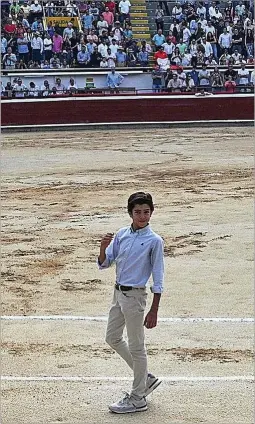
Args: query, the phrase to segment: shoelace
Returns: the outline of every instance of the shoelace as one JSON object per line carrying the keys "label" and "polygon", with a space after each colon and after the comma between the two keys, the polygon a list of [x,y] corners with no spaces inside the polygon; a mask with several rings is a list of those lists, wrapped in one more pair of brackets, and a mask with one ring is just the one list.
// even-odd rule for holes
{"label": "shoelace", "polygon": [[120,402],[120,403],[125,405],[126,404],[130,403],[130,397],[129,393],[125,392],[124,391],[125,396],[124,397]]}

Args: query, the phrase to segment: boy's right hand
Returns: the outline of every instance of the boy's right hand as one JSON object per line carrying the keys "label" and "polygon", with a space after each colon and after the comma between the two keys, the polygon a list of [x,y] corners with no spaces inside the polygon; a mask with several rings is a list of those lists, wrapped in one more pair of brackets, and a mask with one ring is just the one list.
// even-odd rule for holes
{"label": "boy's right hand", "polygon": [[108,233],[104,236],[103,237],[101,241],[101,248],[106,249],[108,247],[112,240],[114,236],[114,233]]}

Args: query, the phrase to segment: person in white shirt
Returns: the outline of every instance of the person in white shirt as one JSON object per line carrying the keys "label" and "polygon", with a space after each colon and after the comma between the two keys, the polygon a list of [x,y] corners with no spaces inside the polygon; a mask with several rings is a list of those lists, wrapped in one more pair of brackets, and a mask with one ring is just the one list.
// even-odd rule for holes
{"label": "person in white shirt", "polygon": [[40,90],[43,96],[44,97],[48,96],[50,93],[51,88],[50,87],[48,80],[45,80],[43,85],[41,86]]}
{"label": "person in white shirt", "polygon": [[205,15],[206,17],[206,10],[205,6],[204,6],[200,3],[199,2],[196,12],[199,17],[202,13],[204,17]]}
{"label": "person in white shirt", "polygon": [[208,21],[208,23],[206,27],[205,28],[205,32],[207,36],[208,32],[210,32],[214,35],[216,34],[216,30],[214,26],[213,26],[211,21]]}
{"label": "person in white shirt", "polygon": [[36,86],[34,82],[30,82],[28,92],[28,96],[33,97],[38,97],[39,87],[37,85]]}
{"label": "person in white shirt", "polygon": [[209,8],[209,12],[208,10],[210,18],[213,18],[211,17],[215,16],[215,14],[216,2],[213,1],[211,6]]}
{"label": "person in white shirt", "polygon": [[110,45],[109,46],[110,49],[112,53],[116,55],[117,51],[118,51],[118,47],[119,47],[115,39],[112,39],[112,41]]}
{"label": "person in white shirt", "polygon": [[240,85],[248,85],[249,83],[249,72],[246,68],[245,64],[241,64],[241,69],[238,70],[238,74],[239,82]]}
{"label": "person in white shirt", "polygon": [[175,46],[169,39],[167,42],[162,45],[166,54],[167,54],[169,59],[173,52],[175,48]]}
{"label": "person in white shirt", "polygon": [[220,34],[218,42],[220,45],[222,52],[226,49],[230,49],[232,42],[232,38],[230,34],[228,33],[226,28],[224,28],[222,34]]}
{"label": "person in white shirt", "polygon": [[191,38],[191,33],[189,29],[189,28],[186,27],[186,25],[183,25],[183,42],[188,45],[189,44],[190,36]]}
{"label": "person in white shirt", "polygon": [[177,4],[173,7],[172,11],[172,15],[173,19],[177,19],[179,21],[181,16],[183,12],[182,13],[182,8],[180,3],[175,3]]}
{"label": "person in white shirt", "polygon": [[100,16],[100,20],[97,23],[97,29],[99,32],[99,34],[101,37],[103,30],[108,30],[108,22],[104,20],[103,16]]}
{"label": "person in white shirt", "polygon": [[128,19],[129,17],[129,12],[131,5],[130,1],[128,0],[121,0],[118,5],[120,13],[120,17],[119,18],[122,23],[124,23],[127,17]]}
{"label": "person in white shirt", "polygon": [[43,49],[43,41],[38,32],[35,32],[35,33],[31,41],[32,55],[32,59],[35,63],[36,61],[40,62],[42,57]]}
{"label": "person in white shirt", "polygon": [[107,51],[106,60],[107,58],[108,67],[111,68],[115,68],[116,66],[116,55],[113,53],[112,53],[110,48],[108,48]]}
{"label": "person in white shirt", "polygon": [[25,96],[25,92],[27,92],[27,87],[23,84],[21,79],[19,77],[17,81],[17,82],[13,87],[13,91],[16,98],[24,98]]}
{"label": "person in white shirt", "polygon": [[216,5],[215,9],[213,17],[215,17],[218,21],[221,17],[222,19],[222,14],[217,6]]}
{"label": "person in white shirt", "polygon": [[44,54],[45,60],[50,60],[52,56],[52,47],[53,43],[51,38],[49,34],[47,32],[46,36],[43,41],[44,50]]}
{"label": "person in white shirt", "polygon": [[253,72],[252,70],[250,80],[254,87],[255,85],[255,71],[253,68]]}
{"label": "person in white shirt", "polygon": [[234,60],[235,65],[240,64],[241,64],[242,55],[239,53],[237,49],[236,49],[232,55],[231,56]]}
{"label": "person in white shirt", "polygon": [[67,90],[69,93],[73,93],[72,94],[77,92],[77,85],[75,84],[75,80],[72,78],[70,78],[69,84],[67,88]]}
{"label": "person in white shirt", "polygon": [[209,54],[213,54],[213,50],[211,44],[211,43],[206,41],[206,37],[203,36],[202,38],[201,45],[202,46],[204,47],[205,53],[204,53],[206,58],[207,58],[211,55]]}
{"label": "person in white shirt", "polygon": [[204,31],[207,25],[207,20],[203,17],[205,16],[201,14],[199,20],[198,19],[197,23],[201,23],[201,26]]}
{"label": "person in white shirt", "polygon": [[102,57],[104,58],[100,61],[100,68],[108,68],[108,62],[106,57]]}
{"label": "person in white shirt", "polygon": [[107,56],[107,52],[108,46],[107,46],[105,41],[102,41],[98,46],[98,53],[99,53],[103,56],[101,57],[105,57]]}

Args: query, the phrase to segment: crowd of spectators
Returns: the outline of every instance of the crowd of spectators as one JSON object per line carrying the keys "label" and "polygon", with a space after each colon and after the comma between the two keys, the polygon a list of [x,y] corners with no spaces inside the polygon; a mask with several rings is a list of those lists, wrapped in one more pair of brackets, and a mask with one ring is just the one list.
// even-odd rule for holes
{"label": "crowd of spectators", "polygon": [[171,12],[172,22],[167,31],[164,24],[164,12],[160,5],[157,6],[155,17],[157,32],[153,37],[152,41],[156,51],[154,58],[157,63],[161,68],[166,69],[171,65],[189,66],[216,65],[227,65],[232,64],[237,65],[254,63],[254,11],[253,2],[230,1],[224,5],[227,7],[222,7],[220,2],[196,2],[193,0],[188,2],[176,3]]}
{"label": "crowd of spectators", "polygon": [[[42,2],[43,6],[36,0],[28,0],[18,1],[14,0],[2,8],[2,32],[1,43],[2,63],[3,69],[57,69],[73,67],[85,68],[98,67],[107,68],[139,65],[148,66],[151,47],[145,40],[138,45],[138,41],[134,40],[130,18],[130,0],[121,0],[117,3],[111,0],[92,2],[94,1],[75,1],[71,0],[47,1]],[[69,18],[65,28],[59,26],[58,21],[54,21],[54,16],[65,16]],[[43,24],[43,11],[47,18],[47,29]],[[80,28],[76,25],[78,17]]]}
{"label": "crowd of spectators", "polygon": [[192,70],[184,71],[183,67],[179,66],[173,66],[164,71],[163,71],[158,64],[152,72],[152,88],[154,92],[159,92],[166,91],[178,93],[185,92],[198,92],[202,90],[205,90],[212,93],[227,92],[232,93],[237,92],[250,92],[254,91],[255,79],[255,71],[250,72],[246,67],[246,63],[242,63],[238,69],[234,68],[233,64],[229,64],[225,71],[221,71],[217,65],[212,69],[205,64],[202,64],[201,68],[198,70],[194,64]]}

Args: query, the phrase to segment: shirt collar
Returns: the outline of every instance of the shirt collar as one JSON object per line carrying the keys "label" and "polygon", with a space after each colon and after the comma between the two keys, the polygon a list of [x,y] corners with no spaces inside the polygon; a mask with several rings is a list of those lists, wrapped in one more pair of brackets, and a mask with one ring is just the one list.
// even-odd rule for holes
{"label": "shirt collar", "polygon": [[131,224],[130,229],[130,233],[136,233],[140,235],[142,235],[150,231],[150,227],[148,223],[144,228],[136,230],[133,229]]}

